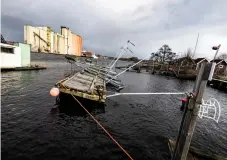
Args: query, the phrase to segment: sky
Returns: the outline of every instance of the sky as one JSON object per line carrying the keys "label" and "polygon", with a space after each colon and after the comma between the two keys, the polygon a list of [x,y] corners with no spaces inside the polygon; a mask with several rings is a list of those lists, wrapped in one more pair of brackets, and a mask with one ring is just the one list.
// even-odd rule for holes
{"label": "sky", "polygon": [[[227,53],[227,0],[113,0],[115,1],[107,0],[39,0],[35,1],[27,0],[20,0],[20,3],[15,3],[15,0],[1,0],[1,32],[6,40],[22,42],[24,39],[23,26],[27,24],[34,26],[49,26],[55,31],[60,32],[60,26],[68,26],[73,33],[83,36],[83,49],[104,55],[113,56],[120,51],[120,48],[129,40],[133,42],[136,46],[129,46],[135,56],[142,58],[149,56],[151,52],[156,52],[162,45],[167,44],[172,50],[178,54],[183,54],[189,47],[194,51],[197,37],[199,32],[199,38],[196,50],[196,57],[205,57],[209,59],[213,58],[214,52],[211,48],[215,45],[221,44],[220,53]],[[131,57],[131,54],[125,53],[125,57]]]}

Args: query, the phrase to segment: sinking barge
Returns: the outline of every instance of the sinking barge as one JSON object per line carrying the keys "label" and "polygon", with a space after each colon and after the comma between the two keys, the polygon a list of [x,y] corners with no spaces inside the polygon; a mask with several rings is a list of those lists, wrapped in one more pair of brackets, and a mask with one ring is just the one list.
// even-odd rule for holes
{"label": "sinking barge", "polygon": [[79,72],[56,83],[56,87],[58,87],[60,92],[59,99],[60,97],[60,102],[65,96],[65,94],[74,95],[72,96],[78,97],[80,98],[98,102],[101,103],[105,103],[106,97],[106,87],[105,80],[99,76],[99,73],[93,74],[95,73],[90,73],[85,70],[84,70],[80,72]]}
{"label": "sinking barge", "polygon": [[106,100],[107,96],[106,96],[106,82],[111,79],[111,81],[107,83],[108,84],[110,84],[116,88],[114,89],[118,91],[123,88],[123,85],[122,85],[120,80],[113,77],[117,74],[115,73],[109,72],[105,67],[95,66],[91,66],[87,68],[86,68],[81,71],[74,74],[56,83],[55,85],[59,90],[59,95],[57,99],[61,102],[64,101],[71,101],[67,98],[71,97],[72,100],[72,95],[89,105],[91,101],[93,106],[95,101],[96,102],[100,103],[104,104]]}
{"label": "sinking barge", "polygon": [[70,60],[71,66],[71,74],[72,74],[72,63],[76,63],[74,64],[78,66],[83,68],[83,70],[72,75],[71,75],[66,78],[56,83],[54,88],[52,88],[50,92],[51,96],[55,96],[57,104],[58,104],[64,107],[69,106],[74,106],[75,108],[75,98],[85,106],[87,107],[96,108],[96,105],[99,109],[101,107],[99,106],[104,106],[106,101],[107,95],[107,90],[106,88],[107,84],[112,86],[112,88],[110,88],[116,90],[114,91],[119,91],[124,88],[123,84],[121,82],[117,77],[117,73],[112,71],[111,70],[108,66],[103,66],[96,64],[90,64],[82,63],[71,58],[69,59],[67,55],[66,60]]}

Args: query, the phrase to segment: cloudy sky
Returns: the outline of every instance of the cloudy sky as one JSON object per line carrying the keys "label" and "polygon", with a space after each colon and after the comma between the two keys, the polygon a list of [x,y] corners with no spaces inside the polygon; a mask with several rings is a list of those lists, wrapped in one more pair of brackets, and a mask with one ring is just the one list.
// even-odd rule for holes
{"label": "cloudy sky", "polygon": [[26,24],[37,26],[43,26],[48,25],[55,31],[60,32],[60,26],[67,26],[75,33],[83,36],[83,48],[94,52],[106,55],[114,55],[119,52],[120,48],[127,40],[131,40],[136,46],[131,48],[136,56],[142,58],[154,52],[164,44],[168,44],[174,52],[179,53],[186,51],[189,47],[194,48],[196,42],[197,34],[200,34],[198,45],[196,52],[198,57],[203,57],[212,58],[214,51],[210,50],[213,45],[221,44],[220,53],[227,52],[227,0],[39,0],[35,1],[29,0],[20,0],[20,3],[15,3],[15,0],[2,0],[1,9],[2,7],[1,18],[1,32],[7,40],[18,41],[23,41],[23,26]]}

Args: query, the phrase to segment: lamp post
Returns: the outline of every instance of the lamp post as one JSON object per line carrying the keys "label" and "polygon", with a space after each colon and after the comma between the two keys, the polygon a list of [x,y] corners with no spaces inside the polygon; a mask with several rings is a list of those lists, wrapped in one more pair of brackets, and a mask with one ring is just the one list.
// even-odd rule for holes
{"label": "lamp post", "polygon": [[210,73],[208,80],[211,81],[212,81],[212,79],[215,69],[216,63],[213,61],[215,60],[218,53],[219,49],[221,45],[220,43],[218,46],[214,46],[213,45],[212,50],[216,50],[216,52],[213,59]]}
{"label": "lamp post", "polygon": [[218,46],[213,46],[212,49],[215,50],[216,50],[216,52],[213,60],[215,60],[216,57],[218,53],[219,49],[221,45],[220,43]]}

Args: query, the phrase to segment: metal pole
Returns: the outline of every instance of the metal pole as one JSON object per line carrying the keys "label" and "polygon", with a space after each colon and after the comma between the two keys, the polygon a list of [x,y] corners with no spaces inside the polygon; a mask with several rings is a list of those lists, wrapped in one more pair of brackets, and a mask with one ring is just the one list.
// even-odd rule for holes
{"label": "metal pole", "polygon": [[[116,53],[115,57],[113,59],[109,64],[108,66],[111,67],[115,60],[115,58],[117,58],[122,52],[122,50],[118,53]],[[129,43],[127,42],[123,45],[124,46],[119,49],[125,49],[123,48]]]}
{"label": "metal pole", "polygon": [[[118,60],[119,60],[120,57],[123,56],[124,53],[123,52],[124,49],[127,52],[125,49],[125,48],[128,49],[131,53],[134,53],[127,46],[128,46],[128,43],[132,44],[134,46],[136,45],[132,43],[129,39],[126,44],[122,47],[123,50],[121,50],[121,52],[119,53],[119,56],[117,57],[116,61],[112,64],[112,66],[110,67],[110,71],[112,69],[112,67],[114,67],[115,63],[117,63]],[[115,69],[117,69],[115,68]],[[126,47],[127,47],[127,48]]]}
{"label": "metal pole", "polygon": [[[129,69],[130,69],[140,63],[147,58],[149,57],[145,57],[145,58],[134,64],[121,72],[116,75],[106,82],[107,83],[113,80],[113,79],[127,71]],[[149,56],[150,56],[150,55],[149,54]]]}
{"label": "metal pole", "polygon": [[219,45],[214,56],[212,63],[212,70],[211,68],[212,72],[212,76],[211,74],[208,80],[211,81],[212,81],[213,73],[214,75],[216,63],[213,61],[215,60],[218,53],[219,49],[221,45],[219,43]]}
{"label": "metal pole", "polygon": [[197,47],[199,36],[199,32],[198,34],[196,42],[196,45],[195,46],[193,55],[195,55],[195,54]]}
{"label": "metal pole", "polygon": [[[119,55],[112,65],[111,64],[110,70],[111,70],[119,59],[124,53],[123,54],[123,50],[122,49]],[[128,43],[123,47],[124,49],[126,47]]]}
{"label": "metal pole", "polygon": [[186,160],[194,130],[195,129],[197,117],[199,112],[200,104],[202,103],[202,99],[209,75],[210,74],[211,64],[207,64],[204,62],[202,64],[193,89],[194,96],[186,103],[188,104],[185,108],[184,115],[182,119],[180,128],[174,150],[173,157],[172,155],[172,160]]}
{"label": "metal pole", "polygon": [[213,61],[215,60],[218,53],[219,49],[221,45],[219,43],[219,45],[214,56]]}

